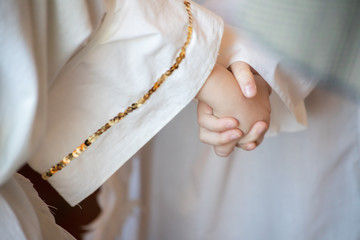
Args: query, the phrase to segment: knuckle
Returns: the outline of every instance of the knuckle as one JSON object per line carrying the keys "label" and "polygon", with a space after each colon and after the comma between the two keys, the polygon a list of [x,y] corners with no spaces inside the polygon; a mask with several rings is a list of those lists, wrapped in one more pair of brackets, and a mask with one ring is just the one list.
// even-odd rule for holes
{"label": "knuckle", "polygon": [[203,127],[206,126],[206,118],[202,115],[198,115],[198,116],[197,120],[199,125]]}
{"label": "knuckle", "polygon": [[241,68],[237,68],[239,69],[235,69],[233,72],[236,77],[240,78],[240,80],[247,81],[251,81],[252,78],[251,78],[253,75],[249,70]]}
{"label": "knuckle", "polygon": [[207,143],[207,139],[204,134],[202,130],[200,128],[199,135],[199,140],[204,143]]}
{"label": "knuckle", "polygon": [[203,143],[216,146],[217,145],[218,145],[217,141],[214,138],[206,129],[202,128],[200,128],[199,133],[199,140]]}
{"label": "knuckle", "polygon": [[221,137],[217,139],[218,146],[219,145],[224,145],[230,142],[232,140],[229,140],[227,136],[221,136]]}
{"label": "knuckle", "polygon": [[223,140],[218,138],[214,140],[214,144],[212,145],[216,146],[219,146],[224,144],[224,142],[222,141]]}
{"label": "knuckle", "polygon": [[199,140],[203,143],[208,144],[207,139],[201,136],[199,136]]}

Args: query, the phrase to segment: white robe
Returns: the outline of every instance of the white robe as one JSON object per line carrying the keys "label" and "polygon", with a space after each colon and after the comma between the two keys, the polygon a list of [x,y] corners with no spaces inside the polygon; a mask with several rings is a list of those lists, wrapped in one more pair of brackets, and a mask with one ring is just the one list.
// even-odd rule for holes
{"label": "white robe", "polygon": [[[60,161],[62,157],[71,152],[102,125],[133,102],[139,99],[174,62],[187,36],[188,17],[183,2],[178,0],[170,1],[104,0],[78,1],[66,0],[50,1],[40,0],[28,2],[7,0],[0,3],[0,67],[1,71],[0,82],[0,174],[1,196],[5,196],[10,191],[8,187],[14,179],[13,173],[27,161],[40,174]],[[49,181],[54,187],[71,205],[75,205],[93,192],[182,109],[191,101],[207,78],[215,64],[223,30],[222,20],[215,15],[192,3],[191,7],[194,17],[193,36],[186,53],[186,57],[180,66],[143,106],[129,115],[105,134],[80,157],[54,176]],[[20,217],[15,214],[17,205],[9,204],[10,198],[3,197],[0,202],[1,209],[6,208],[9,214],[0,214],[1,234],[27,236],[27,226],[19,223],[30,222],[33,215],[25,214]],[[41,232],[34,230],[33,239],[42,239]],[[36,194],[30,185],[26,185],[28,194]],[[21,190],[13,189],[14,194],[21,194]],[[59,233],[53,237],[64,238]],[[15,212],[10,221],[11,211]],[[52,218],[48,210],[47,217]],[[30,202],[24,197],[23,202]]]}
{"label": "white robe", "polygon": [[251,152],[236,150],[228,159],[215,156],[211,147],[201,144],[197,138],[197,126],[195,116],[195,104],[191,105],[180,114],[137,154],[134,158],[103,185],[99,197],[99,203],[103,209],[102,215],[88,227],[92,230],[85,239],[187,239],[191,240],[206,239],[286,240],[290,239],[299,240],[356,240],[360,238],[360,231],[358,227],[360,220],[360,161],[360,107],[355,102],[336,93],[318,87],[312,92],[315,81],[311,81],[297,72],[284,66],[282,58],[249,41],[240,29],[225,28],[238,34],[229,36],[226,30],[224,48],[220,53],[220,63],[227,65],[236,60],[243,60],[253,66],[268,82],[274,90],[271,96],[272,113],[271,132],[277,132],[305,130],[297,133],[278,133],[277,137],[265,139],[259,148]]}
{"label": "white robe", "polygon": [[48,205],[47,205],[42,201],[33,187],[30,181],[19,174],[14,174],[13,177],[0,187],[0,221],[1,239],[8,240],[16,239],[17,240],[45,240],[50,239],[73,240],[74,237],[55,223],[55,219],[49,211]]}
{"label": "white robe", "polygon": [[258,240],[268,239],[273,240],[340,240],[357,240],[360,236],[359,224],[360,220],[360,164],[360,110],[358,105],[348,99],[322,89],[316,88],[306,100],[309,125],[307,130],[296,133],[282,133],[277,136],[265,139],[259,148],[251,152],[236,150],[230,157],[222,158],[216,156],[211,147],[200,143],[197,138],[196,105],[192,104],[183,111],[137,154],[135,158],[103,185],[99,197],[99,202],[104,211],[98,220],[88,227],[94,231],[88,234],[86,239],[130,239],[215,240],[219,239],[230,240],[235,239]]}

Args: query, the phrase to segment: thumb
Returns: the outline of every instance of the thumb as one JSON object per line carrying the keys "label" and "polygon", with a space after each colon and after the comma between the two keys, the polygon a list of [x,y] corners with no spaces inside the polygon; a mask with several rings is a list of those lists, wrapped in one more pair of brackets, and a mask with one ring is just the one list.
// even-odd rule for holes
{"label": "thumb", "polygon": [[256,95],[257,91],[254,75],[251,70],[250,66],[246,63],[241,61],[238,61],[231,64],[230,69],[234,76],[237,80],[244,96],[248,98],[254,97]]}

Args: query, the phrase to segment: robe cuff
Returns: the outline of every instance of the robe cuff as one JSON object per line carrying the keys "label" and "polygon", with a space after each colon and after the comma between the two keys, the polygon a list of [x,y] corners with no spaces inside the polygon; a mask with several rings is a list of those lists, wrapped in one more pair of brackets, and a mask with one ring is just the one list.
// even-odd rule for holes
{"label": "robe cuff", "polygon": [[[115,12],[106,16],[98,34],[95,34],[86,47],[73,58],[51,86],[49,94],[48,115],[49,122],[45,138],[39,150],[29,164],[37,171],[41,173],[61,160],[64,155],[72,150],[111,118],[142,96],[154,83],[159,76],[173,64],[186,38],[188,22],[188,18],[182,1],[140,1],[128,0]],[[223,31],[223,24],[221,18],[192,2],[191,7],[194,18],[192,40],[187,49],[186,56],[178,68],[162,85],[141,108],[130,114],[105,133],[80,156],[63,169],[49,179],[50,183],[70,205],[74,206],[93,192],[99,187],[193,99],[211,72],[216,61]]]}

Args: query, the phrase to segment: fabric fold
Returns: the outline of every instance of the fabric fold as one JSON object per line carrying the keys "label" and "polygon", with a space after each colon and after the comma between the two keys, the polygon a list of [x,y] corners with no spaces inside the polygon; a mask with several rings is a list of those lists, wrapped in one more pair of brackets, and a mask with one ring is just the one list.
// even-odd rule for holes
{"label": "fabric fold", "polygon": [[[115,15],[108,29],[91,50],[77,59],[72,66],[55,79],[49,91],[48,112],[48,126],[44,140],[37,153],[29,163],[37,172],[43,172],[58,162],[67,154],[72,151],[109,119],[138,99],[149,89],[159,76],[172,65],[186,37],[188,18],[182,1],[154,1],[122,1],[123,5]],[[75,205],[93,192],[191,101],[197,93],[211,72],[217,57],[223,30],[222,20],[193,2],[191,6],[194,19],[194,32],[184,60],[179,67],[142,107],[130,114],[100,138],[85,152],[65,168],[49,179],[50,183],[71,205]],[[157,20],[152,23],[149,18],[157,16]],[[163,11],[159,6],[165,7],[167,11]]]}

